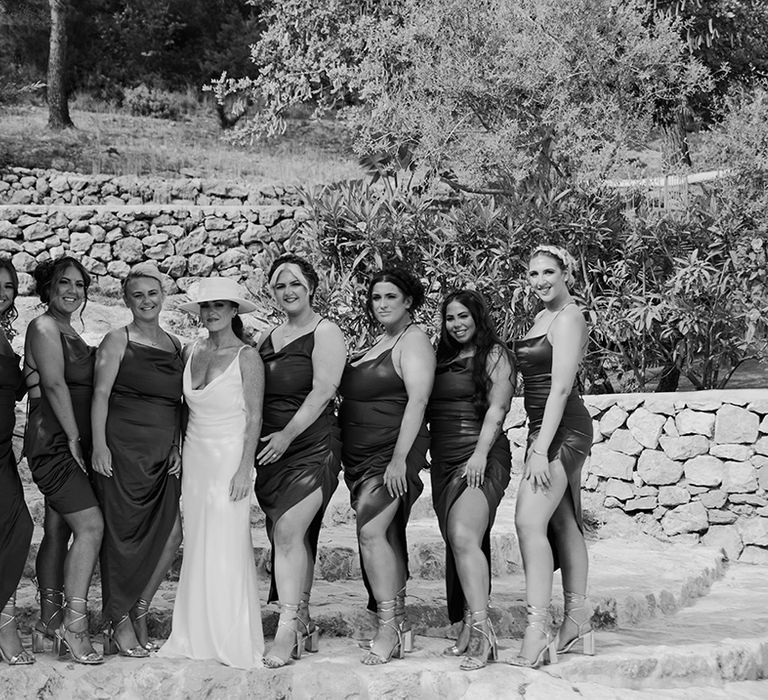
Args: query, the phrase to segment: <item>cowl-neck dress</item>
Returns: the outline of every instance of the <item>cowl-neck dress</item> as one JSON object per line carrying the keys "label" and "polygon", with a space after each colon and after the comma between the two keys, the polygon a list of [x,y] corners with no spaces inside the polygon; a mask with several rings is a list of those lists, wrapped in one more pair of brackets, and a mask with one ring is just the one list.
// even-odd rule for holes
{"label": "cowl-neck dress", "polygon": [[216,660],[229,666],[244,668],[259,667],[264,648],[256,568],[250,530],[250,498],[231,501],[229,494],[230,482],[239,466],[243,451],[246,423],[246,410],[239,359],[241,349],[226,370],[203,387],[193,389],[191,373],[192,351],[183,372],[184,397],[189,413],[182,453],[182,510],[184,530],[183,559],[174,607],[171,635],[159,652],[161,656]]}
{"label": "cowl-neck dress", "polygon": [[[310,524],[307,535],[313,561],[316,556],[320,529],[324,513],[339,482],[341,444],[338,425],[334,413],[333,401],[329,401],[317,419],[292,441],[281,458],[270,464],[258,465],[255,489],[260,506],[265,513],[267,534],[272,545],[272,569],[274,573],[274,553],[273,534],[275,524],[285,512],[320,488],[322,495],[322,505]],[[274,349],[271,332],[259,349],[265,370],[264,416],[261,435],[265,436],[284,429],[299,409],[312,389],[313,379],[312,355],[314,350],[316,328],[292,341],[279,350]],[[278,600],[273,572],[268,602]]]}
{"label": "cowl-neck dress", "polygon": [[[575,381],[564,407],[562,418],[548,450],[548,460],[560,459],[569,482],[564,498],[570,499],[578,526],[583,531],[583,525],[580,492],[581,484],[581,470],[591,448],[593,432],[592,420],[580,396]],[[546,334],[511,341],[517,368],[524,380],[524,405],[529,421],[527,449],[531,449],[541,427],[547,399],[551,389],[553,348]],[[555,569],[559,568],[559,557],[554,536],[550,527],[548,531],[548,538],[552,547]]]}
{"label": "cowl-neck dress", "polygon": [[[29,399],[29,412],[25,436],[25,451],[33,479],[45,498],[47,504],[60,514],[78,512],[99,505],[89,477],[84,473],[70,453],[67,436],[53,410],[43,386],[39,383],[40,397]],[[94,349],[86,344],[80,336],[60,333],[64,362],[64,378],[69,391],[74,417],[78,428],[82,453],[90,474],[91,431],[90,412],[93,385],[94,363]]]}
{"label": "cowl-neck dress", "polygon": [[12,444],[15,421],[15,402],[19,396],[23,381],[19,366],[20,356],[0,354],[0,609],[4,608],[15,592],[23,572],[33,532],[33,524],[25,502],[23,488],[18,472]]}
{"label": "cowl-neck dress", "polygon": [[94,473],[94,483],[101,505],[105,526],[100,558],[104,618],[116,622],[135,605],[156,567],[178,515],[180,488],[180,478],[168,475],[168,459],[180,422],[183,364],[180,347],[173,338],[174,350],[153,347],[132,341],[126,326],[126,347],[111,391],[106,426],[106,440],[112,456],[112,477],[107,477]]}
{"label": "cowl-neck dress", "polygon": [[[478,416],[474,403],[475,385],[472,376],[474,357],[453,359],[437,367],[433,389],[427,411],[431,440],[431,465],[430,470],[433,503],[441,533],[446,543],[446,585],[449,619],[453,623],[462,619],[465,600],[452,551],[448,541],[448,519],[451,508],[468,487],[464,473],[466,462],[473,455],[482,427],[482,418]],[[493,444],[488,454],[484,481],[480,489],[488,502],[489,516],[488,525],[483,535],[481,546],[490,574],[491,562],[491,549],[490,534],[498,506],[510,480],[511,460],[509,441],[502,431]]]}
{"label": "cowl-neck dress", "polygon": [[[354,363],[366,353],[357,354],[346,366],[340,385],[341,403],[339,415],[342,437],[342,458],[345,480],[350,492],[351,504],[356,514],[358,530],[391,504],[393,500],[383,483],[383,474],[393,455],[408,397],[404,382],[395,370],[392,358],[393,346],[374,358]],[[406,527],[411,509],[424,487],[418,472],[427,466],[426,454],[431,440],[424,420],[406,459],[407,492],[400,498],[400,505],[387,533],[388,541],[408,572],[408,558]],[[364,584],[369,595],[368,610],[376,611],[376,604],[361,555],[361,566]]]}

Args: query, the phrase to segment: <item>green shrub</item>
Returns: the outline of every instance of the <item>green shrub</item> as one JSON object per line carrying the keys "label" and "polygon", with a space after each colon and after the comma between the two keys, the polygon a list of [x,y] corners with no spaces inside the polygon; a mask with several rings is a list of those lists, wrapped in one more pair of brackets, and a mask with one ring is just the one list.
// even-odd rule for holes
{"label": "green shrub", "polygon": [[189,90],[185,93],[172,92],[153,87],[149,87],[143,83],[133,88],[126,88],[123,93],[123,105],[133,116],[148,116],[172,120],[178,120],[196,109],[198,105],[194,94]]}

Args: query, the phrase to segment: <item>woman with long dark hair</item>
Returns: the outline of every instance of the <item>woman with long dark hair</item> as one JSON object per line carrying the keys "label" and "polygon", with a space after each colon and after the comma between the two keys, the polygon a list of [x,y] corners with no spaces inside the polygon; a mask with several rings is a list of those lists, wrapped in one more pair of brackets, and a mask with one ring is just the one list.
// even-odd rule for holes
{"label": "woman with long dark hair", "polygon": [[250,530],[250,495],[252,491],[254,460],[262,418],[263,366],[257,351],[245,342],[240,314],[254,311],[257,306],[245,298],[244,290],[231,278],[213,277],[201,280],[190,301],[178,308],[197,314],[208,335],[184,347],[183,395],[189,414],[182,446],[182,508],[184,532],[184,551],[173,614],[171,635],[158,654],[165,656],[215,660],[238,669],[260,666],[263,644],[257,576]]}
{"label": "woman with long dark hair", "polygon": [[24,499],[24,494],[13,450],[13,431],[15,423],[15,402],[23,395],[23,377],[19,366],[20,358],[14,352],[10,343],[14,335],[12,323],[18,315],[14,302],[18,292],[18,276],[10,260],[0,259],[0,657],[11,665],[24,665],[34,663],[35,657],[22,647],[18,634],[15,613],[15,597],[30,545],[33,529],[33,524]]}
{"label": "woman with long dark hair", "polygon": [[310,618],[309,605],[319,533],[324,512],[337,486],[340,467],[340,438],[332,404],[343,372],[346,352],[343,336],[337,325],[321,317],[312,307],[319,278],[310,263],[297,255],[287,254],[276,258],[269,271],[268,278],[273,297],[286,318],[285,322],[263,334],[259,349],[265,368],[264,422],[257,462],[256,495],[266,515],[267,532],[272,546],[272,580],[268,601],[280,601],[280,618],[273,645],[264,659],[265,666],[275,668],[285,665],[289,658],[299,659],[303,650],[317,652],[319,631]]}
{"label": "woman with long dark hair", "polygon": [[408,567],[406,527],[412,506],[424,488],[418,472],[427,465],[426,454],[430,443],[424,415],[434,379],[435,360],[434,352],[424,331],[414,323],[412,315],[424,301],[424,290],[420,281],[409,271],[392,267],[374,274],[368,286],[366,309],[369,319],[379,325],[383,332],[369,349],[352,356],[345,369],[340,389],[343,398],[339,415],[342,432],[342,457],[346,481],[355,513],[363,579],[368,595],[368,609],[377,612],[378,628],[369,650],[361,660],[365,665],[386,664],[394,656],[402,658],[410,635],[405,616],[404,601]]}
{"label": "woman with long dark hair", "polygon": [[[40,618],[33,629],[33,649],[43,651],[46,638],[54,641],[54,649],[65,655],[67,649],[76,662],[86,664],[103,663],[103,657],[92,648],[87,627],[87,594],[102,539],[103,519],[91,484],[89,462],[91,439],[90,408],[93,384],[93,352],[71,325],[71,316],[85,305],[91,278],[80,262],[70,256],[40,263],[34,272],[38,295],[48,309],[29,324],[25,341],[24,371],[29,397],[29,414],[25,438],[25,450],[33,479],[45,497],[44,535],[39,547],[36,564],[41,606]],[[68,549],[70,536],[75,538]]]}
{"label": "woman with long dark hair", "polygon": [[180,341],[160,327],[159,318],[165,296],[162,276],[154,265],[144,263],[131,269],[123,281],[123,298],[132,315],[132,323],[108,333],[97,349],[92,410],[94,484],[101,504],[106,530],[100,553],[103,615],[107,627],[104,633],[104,653],[141,658],[157,648],[148,638],[146,620],[149,604],[172,563],[181,541],[179,510],[181,456],[179,447],[183,364]]}
{"label": "woman with long dark hair", "polygon": [[433,501],[441,532],[446,542],[446,583],[449,618],[452,623],[464,620],[456,644],[445,650],[446,655],[465,656],[460,666],[465,671],[484,667],[488,659],[495,660],[497,655],[496,639],[488,614],[491,564],[490,533],[498,506],[510,479],[511,459],[509,443],[502,429],[513,391],[512,367],[505,345],[498,336],[482,296],[473,290],[461,290],[447,295],[441,307],[441,331],[437,349],[437,370],[428,410],[431,438],[431,473]]}
{"label": "woman with long dark hair", "polygon": [[[580,495],[581,470],[592,445],[592,420],[579,394],[576,376],[587,342],[587,328],[584,318],[569,291],[575,262],[568,252],[557,246],[541,245],[533,250],[528,262],[528,282],[544,305],[526,336],[513,342],[516,365],[524,379],[524,401],[529,423],[525,469],[518,491],[516,510],[516,527],[525,570],[528,622],[520,652],[508,662],[516,666],[537,667],[547,659],[551,664],[557,660],[557,653],[566,653],[580,643],[585,654],[594,654],[594,643],[586,603],[588,561],[583,532]],[[561,570],[565,602],[565,618],[556,636],[549,626],[549,610],[554,572],[559,566]]]}

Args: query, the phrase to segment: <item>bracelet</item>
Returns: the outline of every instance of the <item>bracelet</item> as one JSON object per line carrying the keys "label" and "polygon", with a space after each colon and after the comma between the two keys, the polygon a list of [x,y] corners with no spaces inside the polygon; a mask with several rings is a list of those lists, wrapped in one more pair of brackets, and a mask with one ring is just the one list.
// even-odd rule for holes
{"label": "bracelet", "polygon": [[79,436],[72,438],[68,438],[68,442],[80,442],[80,436]]}
{"label": "bracelet", "polygon": [[541,452],[535,449],[537,448],[533,447],[532,450],[533,453],[538,455],[548,457],[548,454],[545,452]]}
{"label": "bracelet", "polygon": [[180,445],[176,443],[172,443],[171,448],[175,448],[180,450]]}

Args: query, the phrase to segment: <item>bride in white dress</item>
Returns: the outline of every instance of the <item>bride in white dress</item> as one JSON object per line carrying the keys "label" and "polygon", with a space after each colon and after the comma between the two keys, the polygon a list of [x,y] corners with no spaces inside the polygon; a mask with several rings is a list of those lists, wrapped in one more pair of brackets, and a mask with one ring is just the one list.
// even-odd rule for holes
{"label": "bride in white dress", "polygon": [[200,282],[193,302],[179,306],[186,311],[197,312],[209,336],[187,346],[184,351],[183,391],[189,414],[182,450],[182,509],[184,528],[184,552],[173,615],[172,634],[160,651],[160,656],[212,659],[240,669],[260,666],[264,647],[256,571],[250,533],[250,496],[253,492],[254,456],[262,419],[264,372],[259,353],[239,338],[243,326],[237,314],[255,310],[255,305],[245,299],[243,290],[233,279],[209,278]]}

